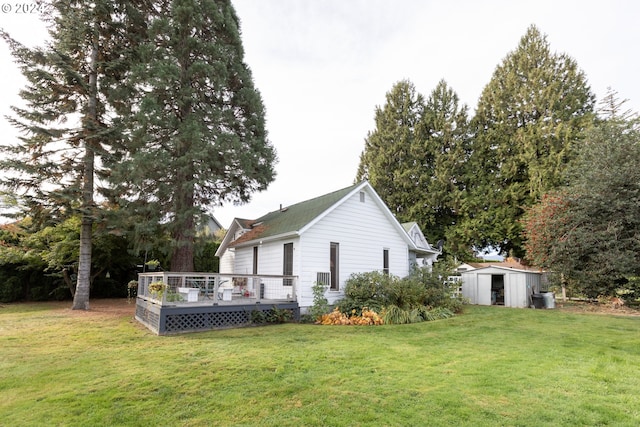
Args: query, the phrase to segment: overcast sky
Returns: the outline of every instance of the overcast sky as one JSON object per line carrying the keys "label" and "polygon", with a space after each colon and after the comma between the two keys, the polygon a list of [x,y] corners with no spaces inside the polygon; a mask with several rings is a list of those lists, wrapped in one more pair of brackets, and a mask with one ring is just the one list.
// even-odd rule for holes
{"label": "overcast sky", "polygon": [[[586,1],[542,0],[537,2],[460,0],[441,1],[421,0],[233,0],[241,25],[246,62],[252,70],[255,84],[261,93],[266,107],[269,138],[278,151],[277,177],[265,192],[254,195],[253,201],[247,205],[218,207],[212,214],[227,228],[234,217],[256,218],[272,210],[351,185],[354,181],[366,134],[374,129],[374,110],[385,103],[385,95],[398,80],[410,79],[422,95],[428,96],[440,79],[445,79],[472,112],[484,87],[489,81],[496,67],[510,51],[514,50],[530,25],[535,24],[547,37],[553,51],[570,55],[585,73],[593,91],[600,100],[610,86],[623,98],[629,99],[627,107],[640,112],[640,2],[633,0]],[[0,12],[0,26],[26,44],[41,44],[46,34],[36,16],[12,12]],[[20,102],[17,93],[23,82],[4,45],[0,43],[2,74],[0,81],[0,114],[8,114],[10,105]],[[17,134],[3,119],[0,124],[1,141],[11,141]]]}

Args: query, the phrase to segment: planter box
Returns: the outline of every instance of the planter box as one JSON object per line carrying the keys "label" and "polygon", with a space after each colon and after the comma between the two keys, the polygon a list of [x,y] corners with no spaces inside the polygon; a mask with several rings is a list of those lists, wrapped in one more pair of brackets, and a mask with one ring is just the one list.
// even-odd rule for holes
{"label": "planter box", "polygon": [[198,297],[200,290],[199,288],[194,288],[178,287],[177,290],[183,297],[185,297],[187,302],[196,302],[198,301]]}

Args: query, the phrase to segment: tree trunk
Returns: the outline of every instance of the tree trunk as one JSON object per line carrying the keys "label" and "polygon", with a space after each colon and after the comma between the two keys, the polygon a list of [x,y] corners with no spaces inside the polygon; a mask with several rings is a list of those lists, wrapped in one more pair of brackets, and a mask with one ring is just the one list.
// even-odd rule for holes
{"label": "tree trunk", "polygon": [[179,242],[179,245],[173,251],[171,261],[171,271],[182,272],[192,272],[194,269],[194,247],[193,236],[190,237],[180,229],[174,236],[174,241]]}
{"label": "tree trunk", "polygon": [[[194,208],[194,177],[192,160],[189,160],[192,143],[188,138],[180,137],[176,149],[176,157],[183,162],[178,168],[176,176],[176,191],[174,195],[175,218],[171,233],[174,246],[171,259],[170,271],[185,272],[194,271],[194,239],[195,231]],[[181,82],[186,85],[191,84],[188,71],[191,63],[191,59],[186,48],[181,54],[179,61],[181,68]],[[185,123],[189,123],[192,112],[192,100],[186,100],[180,108],[180,118]]]}
{"label": "tree trunk", "polygon": [[83,161],[82,216],[80,235],[80,242],[77,284],[72,306],[73,310],[81,309],[88,310],[90,293],[92,249],[92,234],[94,201],[93,196],[94,162],[95,157],[94,142],[97,120],[97,66],[98,48],[94,39],[91,52],[90,63],[88,111],[83,122],[85,155]]}
{"label": "tree trunk", "polygon": [[[172,233],[172,239],[175,246],[173,250],[170,267],[171,271],[184,272],[190,272],[194,270],[194,247],[195,221],[193,213],[194,201],[193,190],[180,192],[176,197],[176,216],[179,218],[174,226]],[[185,182],[188,178],[187,174],[179,173],[180,179],[186,180],[181,183],[183,188],[192,186]]]}
{"label": "tree trunk", "polygon": [[87,218],[87,214],[83,213],[83,216],[80,235],[80,248],[78,274],[76,289],[73,301],[72,309],[78,309],[89,310],[90,279],[91,267],[91,256],[92,222],[91,218]]}
{"label": "tree trunk", "polygon": [[69,272],[67,268],[64,268],[62,271],[63,279],[65,283],[69,289],[71,294],[74,299],[75,297],[75,285],[72,280],[70,276]]}

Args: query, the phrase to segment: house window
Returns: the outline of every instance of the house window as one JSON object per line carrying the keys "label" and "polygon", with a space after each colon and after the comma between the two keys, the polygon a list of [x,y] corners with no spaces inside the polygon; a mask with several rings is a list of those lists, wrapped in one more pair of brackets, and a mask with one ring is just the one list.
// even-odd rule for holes
{"label": "house window", "polygon": [[[293,275],[293,243],[284,244],[283,263],[283,275],[288,276]],[[283,286],[292,286],[292,278],[285,278],[283,282]]]}
{"label": "house window", "polygon": [[339,243],[330,242],[330,247],[330,290],[335,291],[339,291]]}
{"label": "house window", "polygon": [[253,267],[252,274],[256,275],[258,272],[258,248],[259,247],[255,246],[253,248]]}
{"label": "house window", "polygon": [[359,193],[360,201],[360,202],[364,203],[365,201],[365,193],[366,192],[362,191]]}
{"label": "house window", "polygon": [[389,249],[383,249],[383,273],[387,275],[389,274]]}

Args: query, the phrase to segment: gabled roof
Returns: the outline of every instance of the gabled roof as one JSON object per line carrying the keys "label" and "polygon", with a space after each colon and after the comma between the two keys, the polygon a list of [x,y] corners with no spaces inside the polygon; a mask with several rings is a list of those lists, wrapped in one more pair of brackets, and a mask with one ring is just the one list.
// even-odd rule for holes
{"label": "gabled roof", "polygon": [[[234,247],[250,241],[268,239],[299,234],[303,229],[330,209],[352,192],[368,183],[363,182],[311,199],[273,211],[254,220],[235,218],[228,230],[220,246],[216,252],[216,256],[221,256],[228,247]],[[234,236],[239,229],[245,231],[240,237],[234,240]]]}
{"label": "gabled roof", "polygon": [[[407,222],[401,224],[405,231],[409,236],[418,250],[423,253],[440,253],[439,248],[435,248],[431,246],[422,232],[422,231],[416,222]],[[418,238],[416,239],[413,234],[417,234]]]}
{"label": "gabled roof", "polygon": [[361,184],[357,184],[305,201],[268,213],[257,219],[250,224],[250,230],[245,233],[233,242],[232,247],[244,242],[276,236],[280,236],[293,234],[301,230],[314,219],[333,206]]}
{"label": "gabled roof", "polygon": [[[271,212],[255,220],[234,219],[234,220],[216,254],[220,257],[228,247],[234,247],[257,243],[266,240],[273,240],[300,235],[331,212],[344,201],[359,191],[365,190],[370,194],[374,201],[382,210],[390,221],[392,225],[407,243],[410,249],[426,253],[440,253],[432,249],[418,248],[402,226],[367,181],[363,182]],[[233,241],[233,237],[239,230],[245,230],[241,236]]]}

